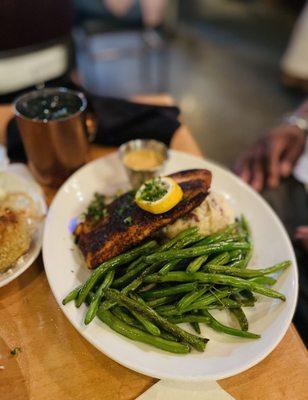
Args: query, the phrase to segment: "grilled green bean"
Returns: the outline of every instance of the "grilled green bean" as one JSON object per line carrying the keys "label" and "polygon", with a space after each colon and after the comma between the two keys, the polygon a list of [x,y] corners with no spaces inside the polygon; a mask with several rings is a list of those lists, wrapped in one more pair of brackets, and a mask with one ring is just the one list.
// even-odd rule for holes
{"label": "grilled green bean", "polygon": [[174,286],[167,288],[158,289],[145,292],[142,293],[142,297],[145,299],[150,299],[173,295],[181,293],[185,293],[193,291],[198,287],[198,283],[194,282],[192,283],[187,283]]}
{"label": "grilled green bean", "polygon": [[241,259],[233,262],[228,265],[231,268],[245,268],[247,264],[245,257],[244,259]]}
{"label": "grilled green bean", "polygon": [[147,267],[147,263],[146,265],[142,260],[140,263],[136,265],[133,269],[130,269],[130,271],[128,271],[123,275],[119,278],[116,279],[113,284],[113,287],[118,288],[123,287],[121,286],[126,285],[133,279],[142,271]]}
{"label": "grilled green bean", "polygon": [[155,309],[156,307],[167,304],[172,303],[173,303],[178,299],[178,295],[174,295],[176,296],[166,296],[158,298],[154,298],[150,300],[146,301],[147,305],[150,307]]}
{"label": "grilled green bean", "polygon": [[159,271],[159,273],[163,275],[173,270],[181,261],[182,260],[172,260],[164,265]]}
{"label": "grilled green bean", "polygon": [[105,289],[105,295],[107,299],[117,302],[119,304],[124,306],[130,310],[134,310],[140,313],[151,320],[157,325],[161,328],[175,336],[194,347],[197,351],[204,351],[208,339],[198,337],[189,333],[174,325],[158,314],[152,309],[146,305],[141,304],[131,299],[119,292],[114,289]]}
{"label": "grilled green bean", "polygon": [[216,320],[207,310],[203,310],[204,315],[185,315],[176,317],[172,317],[168,318],[169,321],[176,324],[187,322],[197,322],[202,323],[202,322],[206,324],[216,331],[225,333],[231,335],[245,338],[256,339],[262,337],[258,334],[233,328],[225,325]]}
{"label": "grilled green bean", "polygon": [[151,275],[144,278],[144,283],[171,282],[188,282],[199,281],[199,282],[215,284],[232,286],[241,289],[248,289],[266,296],[280,299],[285,301],[285,296],[278,292],[268,288],[262,285],[240,278],[226,275],[216,274],[211,274],[200,272],[192,273],[188,273],[179,271],[177,272],[171,272],[167,274],[162,276],[158,274]]}
{"label": "grilled green bean", "polygon": [[182,314],[174,304],[171,304],[167,305],[163,305],[156,308],[156,310],[159,314],[167,317],[168,316],[180,315]]}
{"label": "grilled green bean", "polygon": [[155,247],[150,247],[146,249],[144,249],[144,251],[142,255],[136,259],[127,267],[126,272],[130,272],[131,270],[135,269],[136,266],[143,262],[144,262],[144,258],[145,256],[150,254],[154,251],[158,251],[159,247],[157,246],[155,250]]}
{"label": "grilled green bean", "polygon": [[259,277],[276,272],[281,271],[287,268],[291,265],[291,261],[285,261],[268,268],[260,269],[237,269],[232,267],[220,265],[215,265],[208,263],[204,268],[208,271],[212,273],[217,273],[244,278],[252,278]]}
{"label": "grilled green bean", "polygon": [[200,327],[198,322],[191,322],[190,324],[196,333],[201,334],[201,332]]}
{"label": "grilled green bean", "polygon": [[111,312],[118,318],[129,325],[137,327],[141,330],[142,326],[140,322],[139,322],[131,316],[123,309],[119,306],[114,306]]}
{"label": "grilled green bean", "polygon": [[252,257],[253,251],[252,246],[247,252],[244,259],[243,258],[243,263],[241,264],[241,268],[246,268],[248,265]]}
{"label": "grilled green bean", "polygon": [[209,261],[203,266],[202,270],[206,269],[208,267],[206,266],[215,265],[223,265],[229,262],[230,256],[228,252],[224,252],[220,254],[219,254],[211,260]]}
{"label": "grilled green bean", "polygon": [[156,262],[164,262],[169,261],[173,259],[181,259],[192,258],[208,254],[219,253],[232,250],[239,249],[248,250],[250,247],[249,243],[239,242],[230,243],[226,242],[220,243],[215,243],[203,246],[197,246],[180,250],[174,249],[158,253],[155,253],[145,257],[145,262],[150,264]]}
{"label": "grilled green bean", "polygon": [[[147,332],[141,323],[137,321],[134,317],[131,316],[127,310],[118,306],[114,306],[110,312],[116,316],[118,318],[124,322],[145,332]],[[178,339],[173,336],[169,333],[167,332],[161,331],[159,336],[165,339],[173,341],[178,341]]]}
{"label": "grilled green bean", "polygon": [[128,294],[129,292],[137,290],[139,286],[143,283],[143,278],[140,276],[138,276],[130,283],[125,287],[122,290],[122,291],[124,294]]}
{"label": "grilled green bean", "polygon": [[189,263],[188,267],[186,269],[187,272],[197,272],[201,267],[203,263],[207,260],[208,256],[209,255],[203,255],[198,257]]}
{"label": "grilled green bean", "polygon": [[87,325],[93,320],[96,314],[100,304],[102,297],[104,289],[108,288],[112,283],[114,278],[115,272],[114,270],[110,270],[105,277],[104,281],[101,284],[97,290],[92,301],[91,302],[89,306],[85,317],[84,322]]}
{"label": "grilled green bean", "polygon": [[261,277],[256,277],[249,279],[250,282],[254,282],[259,284],[272,286],[273,285],[277,282],[277,280],[271,277],[267,276],[259,276]]}
{"label": "grilled green bean", "polygon": [[240,224],[242,228],[246,235],[246,241],[250,244],[250,248],[247,252],[241,264],[236,267],[240,268],[246,268],[248,265],[252,257],[253,251],[252,237],[251,233],[251,229],[249,224],[247,220],[244,215],[241,215],[240,222]]}
{"label": "grilled green bean", "polygon": [[[130,283],[121,290],[122,293],[126,295],[129,293],[134,291],[138,289],[138,287],[142,284],[143,280],[143,279],[142,275],[141,275],[137,277]],[[103,310],[108,310],[113,307],[116,303],[112,301],[108,300],[104,302],[104,303],[102,306]],[[147,268],[144,272],[148,271],[149,273],[157,267],[158,266],[154,264],[153,265]],[[159,267],[160,265],[160,264],[158,265]]]}
{"label": "grilled green bean", "polygon": [[260,269],[257,271],[261,271],[264,275],[266,275],[280,271],[282,271],[286,269],[291,266],[291,261],[289,260],[287,260],[276,264],[272,266],[267,268]]}
{"label": "grilled green bean", "polygon": [[247,338],[256,339],[261,337],[261,335],[253,333],[243,330],[239,330],[225,325],[216,320],[207,310],[202,310],[202,314],[207,317],[209,318],[209,322],[206,324],[209,326],[213,329],[217,331],[220,331],[230,335],[242,337]]}
{"label": "grilled green bean", "polygon": [[249,326],[247,318],[244,312],[241,307],[237,308],[231,308],[230,311],[235,317],[237,320],[239,324],[242,331],[248,331]]}
{"label": "grilled green bean", "polygon": [[[161,265],[161,263],[156,263],[144,269],[142,273],[126,286],[122,289],[122,293],[126,295],[127,294],[131,292],[136,290],[142,283],[143,281],[143,277],[156,271]],[[102,306],[104,310],[108,310],[113,307],[116,303],[108,300],[104,302],[103,306]]]}
{"label": "grilled green bean", "polygon": [[93,291],[90,291],[87,296],[85,300],[85,304],[88,306],[90,305],[93,300],[94,300],[95,294]]}
{"label": "grilled green bean", "polygon": [[231,262],[239,261],[243,259],[243,252],[240,250],[234,250],[229,253],[230,258],[228,262],[230,263]]}
{"label": "grilled green bean", "polygon": [[[169,272],[175,268],[181,261],[182,260],[173,260],[162,266],[164,267],[160,269],[159,273],[163,275]],[[197,238],[193,236],[194,237],[189,237],[184,239],[184,240],[179,241],[174,247],[175,248],[182,248],[190,245],[200,240]]]}
{"label": "grilled green bean", "polygon": [[248,299],[242,296],[240,291],[239,291],[230,295],[230,300],[232,300],[236,301],[239,306],[246,306],[244,305],[248,303],[246,302],[255,302],[256,300],[254,296],[250,299]]}
{"label": "grilled green bean", "polygon": [[[145,317],[137,312],[133,310],[131,310],[131,312],[136,319],[140,322],[149,333],[155,336],[159,336],[160,334],[161,333],[159,328]],[[132,299],[140,303],[141,304],[146,305],[146,304],[142,298],[137,295],[133,293],[131,293],[130,296]]]}
{"label": "grilled green bean", "polygon": [[209,236],[208,236],[202,240],[202,245],[205,245],[219,242],[223,241],[230,236],[230,235],[233,231],[238,225],[238,223],[234,223],[230,225],[227,228],[222,231],[216,233]]}
{"label": "grilled green bean", "polygon": [[147,305],[147,304],[144,299],[137,294],[135,293],[131,293],[130,292],[129,297],[132,299],[138,302],[143,305]]}
{"label": "grilled green bean", "polygon": [[191,235],[182,239],[177,243],[174,245],[173,249],[181,249],[196,244],[197,246],[201,239],[202,240],[204,236],[201,235],[197,233],[198,234]]}
{"label": "grilled green bean", "polygon": [[97,314],[100,319],[105,323],[112,329],[121,334],[133,340],[145,343],[169,352],[180,354],[186,354],[190,352],[190,347],[186,344],[180,343],[175,341],[167,340],[158,336],[153,336],[139,329],[129,325],[113,315],[110,311],[106,311],[99,309]]}
{"label": "grilled green bean", "polygon": [[65,305],[70,302],[76,299],[77,299],[79,292],[82,286],[83,285],[80,285],[74,289],[62,300],[62,304]]}
{"label": "grilled green bean", "polygon": [[252,292],[251,290],[246,290],[248,289],[240,291],[240,295],[244,297],[246,299],[250,301],[256,302],[256,300],[257,300],[255,296]]}
{"label": "grilled green bean", "polygon": [[246,240],[251,243],[252,241],[251,229],[249,224],[245,216],[242,213],[240,220],[240,224],[242,228],[246,235]]}
{"label": "grilled green bean", "polygon": [[[217,304],[216,308],[221,308],[218,306],[220,303],[222,308],[226,308],[224,304],[221,299],[228,300],[224,298],[234,293],[234,289],[227,288],[227,289],[213,291],[210,293],[203,296],[193,303],[187,305],[186,308],[179,311],[178,307],[173,304],[160,306],[156,310],[157,312],[165,316],[181,315],[183,313],[190,311],[194,312],[196,310],[202,309],[206,309],[212,304]],[[240,306],[238,303],[234,302],[232,303],[236,303],[236,307]]]}
{"label": "grilled green bean", "polygon": [[143,255],[141,256],[136,259],[130,264],[129,265],[126,269],[126,273],[127,273],[135,269],[138,265],[144,261],[144,257]]}
{"label": "grilled green bean", "polygon": [[202,287],[198,290],[193,290],[193,291],[188,293],[178,302],[177,307],[179,311],[179,312],[183,312],[189,305],[193,303],[198,299],[208,290],[209,286],[208,285],[204,285],[206,286]]}
{"label": "grilled green bean", "polygon": [[[197,322],[191,322],[190,325],[194,330],[196,333],[200,335],[201,333],[200,324]],[[192,313],[197,315],[198,313],[198,311],[193,311]]]}
{"label": "grilled green bean", "polygon": [[198,230],[198,228],[196,227],[190,227],[192,228],[187,228],[187,229],[179,233],[174,237],[166,242],[160,246],[159,251],[164,251],[168,250],[176,245],[178,245],[179,241],[180,241],[186,238],[194,235],[197,234]]}
{"label": "grilled green bean", "polygon": [[[161,266],[161,263],[157,263],[148,267],[142,272],[140,276],[136,277],[133,281],[123,288],[121,292],[126,295],[131,292],[137,290],[139,286],[143,283],[143,277],[154,272]],[[106,301],[103,306],[103,310],[107,310],[114,306],[117,303],[110,301]]]}
{"label": "grilled green bean", "polygon": [[220,310],[227,309],[239,308],[240,306],[247,307],[253,307],[255,303],[254,301],[246,299],[242,299],[241,302],[238,302],[229,298],[221,298],[223,299],[219,299],[219,302],[215,302],[205,307],[205,309],[216,309]]}
{"label": "grilled green bean", "polygon": [[135,291],[143,282],[143,278],[155,272],[160,268],[161,268],[161,263],[159,262],[157,263],[155,263],[145,268],[139,276],[137,277],[130,283],[125,287],[122,290],[123,293],[126,294],[132,291]]}
{"label": "grilled green bean", "polygon": [[142,315],[141,315],[137,312],[133,310],[131,310],[132,315],[140,322],[147,332],[154,336],[160,336],[160,329],[150,321]]}
{"label": "grilled green bean", "polygon": [[221,302],[221,299],[223,299],[227,297],[236,292],[237,289],[228,288],[220,290],[212,291],[210,293],[206,294],[193,303],[187,306],[184,310],[184,312],[186,312],[200,309],[204,309],[208,308],[211,304],[216,303],[220,304],[225,304]]}
{"label": "grilled green bean", "polygon": [[119,266],[130,262],[140,255],[149,248],[153,248],[157,245],[156,241],[152,240],[129,251],[113,258],[103,263],[98,267],[94,271],[83,285],[76,300],[76,306],[79,307],[84,301],[86,297],[89,292],[100,278],[109,271]]}

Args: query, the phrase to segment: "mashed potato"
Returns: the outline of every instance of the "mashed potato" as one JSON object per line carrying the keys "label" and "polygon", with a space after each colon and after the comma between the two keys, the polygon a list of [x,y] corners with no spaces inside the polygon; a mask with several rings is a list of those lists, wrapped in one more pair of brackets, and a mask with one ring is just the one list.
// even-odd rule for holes
{"label": "mashed potato", "polygon": [[200,232],[204,235],[209,235],[225,228],[230,224],[234,222],[235,218],[234,212],[223,196],[217,193],[211,192],[201,204],[200,206],[195,209],[188,215],[179,219],[175,223],[168,225],[165,229],[165,233],[170,239],[183,230],[194,226],[198,226]]}

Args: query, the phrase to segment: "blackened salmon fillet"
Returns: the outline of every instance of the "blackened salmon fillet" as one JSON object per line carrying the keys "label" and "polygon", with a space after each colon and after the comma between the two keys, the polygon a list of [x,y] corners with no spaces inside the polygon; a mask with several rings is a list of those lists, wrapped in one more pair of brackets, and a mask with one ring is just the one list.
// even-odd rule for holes
{"label": "blackened salmon fillet", "polygon": [[103,262],[128,250],[167,225],[188,214],[203,202],[209,191],[212,176],[210,171],[203,169],[184,170],[168,176],[172,178],[180,185],[183,191],[183,198],[174,208],[162,214],[153,214],[143,210],[135,204],[133,192],[126,193],[116,199],[107,206],[107,216],[100,220],[97,224],[93,225],[86,220],[77,226],[74,233],[78,245],[85,258],[88,268],[93,269]]}

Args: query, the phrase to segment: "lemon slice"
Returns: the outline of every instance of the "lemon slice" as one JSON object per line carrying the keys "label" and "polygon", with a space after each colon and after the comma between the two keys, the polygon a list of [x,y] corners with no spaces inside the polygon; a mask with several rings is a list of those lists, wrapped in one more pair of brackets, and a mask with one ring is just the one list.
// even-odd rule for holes
{"label": "lemon slice", "polygon": [[168,211],[177,205],[181,200],[183,196],[183,192],[181,188],[172,178],[166,177],[160,178],[154,178],[144,183],[137,192],[135,198],[136,203],[140,208],[153,214],[160,214],[164,213]]}

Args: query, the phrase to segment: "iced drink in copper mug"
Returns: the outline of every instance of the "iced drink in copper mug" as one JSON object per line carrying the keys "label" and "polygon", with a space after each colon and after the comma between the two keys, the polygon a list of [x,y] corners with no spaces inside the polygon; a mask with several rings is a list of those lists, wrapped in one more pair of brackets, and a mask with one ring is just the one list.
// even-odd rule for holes
{"label": "iced drink in copper mug", "polygon": [[62,88],[47,88],[30,92],[23,95],[16,99],[15,104],[15,114],[28,159],[29,166],[35,177],[39,182],[45,185],[58,186],[71,174],[86,162],[88,143],[86,123],[86,113],[87,101],[85,97],[82,93]]}

